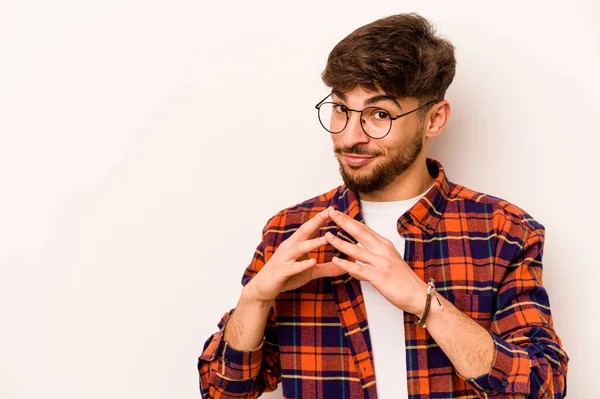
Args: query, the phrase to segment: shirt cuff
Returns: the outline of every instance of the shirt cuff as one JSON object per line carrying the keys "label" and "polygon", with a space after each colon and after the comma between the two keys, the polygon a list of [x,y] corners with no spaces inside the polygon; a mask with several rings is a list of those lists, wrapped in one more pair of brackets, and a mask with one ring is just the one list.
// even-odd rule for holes
{"label": "shirt cuff", "polygon": [[218,376],[230,381],[245,381],[255,378],[259,373],[261,368],[263,353],[263,346],[265,339],[264,336],[258,347],[251,350],[238,350],[232,347],[223,339],[222,344],[220,360],[217,367],[217,372]]}
{"label": "shirt cuff", "polygon": [[459,374],[459,376],[469,383],[474,388],[492,397],[499,394],[514,393],[528,394],[530,389],[529,379],[530,375],[531,361],[528,353],[522,348],[516,345],[509,343],[488,331],[494,341],[495,349],[495,356],[488,374],[485,374],[475,378],[466,378]]}

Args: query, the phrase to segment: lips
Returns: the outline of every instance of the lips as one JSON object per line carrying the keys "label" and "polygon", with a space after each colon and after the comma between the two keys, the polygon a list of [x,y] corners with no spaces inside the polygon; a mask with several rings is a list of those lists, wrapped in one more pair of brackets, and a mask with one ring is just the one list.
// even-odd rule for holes
{"label": "lips", "polygon": [[354,166],[360,166],[365,164],[372,160],[375,156],[362,156],[354,154],[343,154],[344,161],[349,165]]}

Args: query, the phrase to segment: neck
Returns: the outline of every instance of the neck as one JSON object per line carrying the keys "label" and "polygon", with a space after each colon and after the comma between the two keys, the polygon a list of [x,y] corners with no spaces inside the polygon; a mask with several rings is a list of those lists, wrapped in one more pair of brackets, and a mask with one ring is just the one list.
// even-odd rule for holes
{"label": "neck", "polygon": [[383,202],[399,201],[413,198],[423,193],[434,184],[435,180],[429,173],[427,168],[425,155],[423,151],[421,154],[409,168],[400,175],[391,183],[383,189],[366,194],[359,193],[360,198],[366,201]]}

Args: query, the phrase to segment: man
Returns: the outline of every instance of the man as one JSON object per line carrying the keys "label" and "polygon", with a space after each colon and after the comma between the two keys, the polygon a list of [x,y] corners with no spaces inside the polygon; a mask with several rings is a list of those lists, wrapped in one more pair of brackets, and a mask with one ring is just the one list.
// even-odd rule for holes
{"label": "man", "polygon": [[351,33],[332,50],[322,77],[332,93],[316,105],[320,122],[331,135],[344,185],[278,213],[264,227],[262,240],[242,280],[244,287],[236,308],[222,318],[219,331],[207,340],[198,362],[201,394],[211,398],[256,397],[281,383],[284,398],[562,398],[566,394],[567,356],[553,326],[547,293],[542,285],[542,258],[544,227],[521,209],[501,199],[473,191],[449,181],[441,163],[426,156],[429,141],[442,133],[450,114],[450,104],[443,98],[455,72],[454,48],[448,41],[437,36],[428,21],[412,13],[380,19]]}

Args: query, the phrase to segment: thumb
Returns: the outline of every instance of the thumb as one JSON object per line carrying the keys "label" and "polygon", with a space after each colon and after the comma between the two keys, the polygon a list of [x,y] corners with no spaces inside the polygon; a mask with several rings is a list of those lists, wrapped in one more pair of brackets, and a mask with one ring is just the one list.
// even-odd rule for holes
{"label": "thumb", "polygon": [[313,267],[312,272],[311,278],[313,279],[325,277],[333,277],[341,275],[346,273],[346,271],[333,263],[334,262],[328,262],[326,263],[318,264]]}

